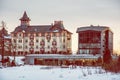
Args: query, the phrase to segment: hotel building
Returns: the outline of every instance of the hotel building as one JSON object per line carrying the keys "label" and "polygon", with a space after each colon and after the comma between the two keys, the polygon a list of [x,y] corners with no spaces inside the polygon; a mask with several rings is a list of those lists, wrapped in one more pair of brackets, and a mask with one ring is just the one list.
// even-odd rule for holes
{"label": "hotel building", "polygon": [[25,11],[22,17],[23,18],[20,18],[21,23],[19,27],[18,25],[12,33],[11,31],[11,39],[13,47],[12,52],[15,52],[17,56],[18,55],[35,54],[33,53],[37,54],[57,54],[55,53],[60,54],[70,54],[72,53],[71,48],[71,37],[72,33],[65,29],[64,24],[63,26],[63,21],[54,21],[54,23],[49,25],[30,25],[30,19],[27,15]]}

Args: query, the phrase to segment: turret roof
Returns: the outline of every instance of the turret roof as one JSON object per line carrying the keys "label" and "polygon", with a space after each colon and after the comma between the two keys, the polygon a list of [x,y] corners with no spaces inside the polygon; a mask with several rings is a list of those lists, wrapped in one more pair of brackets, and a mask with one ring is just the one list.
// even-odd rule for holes
{"label": "turret roof", "polygon": [[22,18],[19,19],[22,21],[30,21],[30,19],[27,15],[26,11],[24,11],[24,13],[22,17]]}

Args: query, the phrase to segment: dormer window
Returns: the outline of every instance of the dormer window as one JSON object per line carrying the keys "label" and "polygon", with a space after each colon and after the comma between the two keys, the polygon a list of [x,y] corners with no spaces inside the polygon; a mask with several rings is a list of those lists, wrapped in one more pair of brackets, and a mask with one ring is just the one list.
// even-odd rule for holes
{"label": "dormer window", "polygon": [[41,46],[44,46],[45,45],[45,41],[43,39],[40,43]]}
{"label": "dormer window", "polygon": [[57,44],[56,40],[53,40],[52,45],[54,46],[58,45]]}
{"label": "dormer window", "polygon": [[56,33],[53,33],[53,37],[56,37]]}

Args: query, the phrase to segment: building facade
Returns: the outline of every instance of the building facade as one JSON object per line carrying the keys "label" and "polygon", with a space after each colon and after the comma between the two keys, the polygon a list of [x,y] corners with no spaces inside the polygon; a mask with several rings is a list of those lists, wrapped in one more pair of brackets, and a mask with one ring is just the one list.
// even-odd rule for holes
{"label": "building facade", "polygon": [[33,53],[38,54],[46,54],[44,53],[51,54],[70,54],[72,53],[71,44],[71,37],[72,33],[65,29],[63,23],[63,21],[54,21],[54,23],[50,25],[30,25],[30,19],[27,15],[25,11],[22,17],[23,18],[20,18],[21,23],[20,26],[16,27],[14,31],[12,33],[11,31],[11,36],[12,40],[11,38],[12,44],[14,49],[11,49],[13,50],[11,51],[16,53],[16,55],[20,55],[33,54]]}
{"label": "building facade", "polygon": [[92,26],[82,27],[81,27],[77,29],[78,37],[78,54],[92,54],[94,55],[99,54],[103,55],[106,50],[109,49],[111,54],[113,53],[113,33],[110,29],[109,27],[103,26],[96,26],[90,25]]}

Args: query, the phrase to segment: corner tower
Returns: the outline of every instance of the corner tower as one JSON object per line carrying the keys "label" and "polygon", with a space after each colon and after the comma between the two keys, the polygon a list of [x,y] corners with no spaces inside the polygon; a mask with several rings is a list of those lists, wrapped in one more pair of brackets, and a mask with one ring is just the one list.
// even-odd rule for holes
{"label": "corner tower", "polygon": [[21,26],[29,26],[30,24],[29,25],[30,19],[27,15],[26,11],[24,11],[24,13],[22,17],[20,18],[21,24]]}

